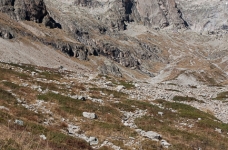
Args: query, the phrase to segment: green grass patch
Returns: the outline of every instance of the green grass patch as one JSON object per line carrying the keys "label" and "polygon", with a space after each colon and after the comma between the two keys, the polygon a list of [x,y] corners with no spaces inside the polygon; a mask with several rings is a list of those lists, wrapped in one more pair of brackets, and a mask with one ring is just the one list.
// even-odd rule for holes
{"label": "green grass patch", "polygon": [[9,63],[5,63],[8,64],[11,66],[15,66],[14,67],[20,68],[26,71],[37,72],[35,66],[30,65],[26,64],[19,64]]}
{"label": "green grass patch", "polygon": [[56,101],[61,105],[60,108],[60,109],[64,110],[64,111],[69,113],[74,114],[77,116],[81,116],[83,111],[81,111],[80,107],[82,107],[85,103],[84,101],[78,100],[65,96],[59,94],[55,94],[55,93],[50,92],[46,94],[37,95],[37,98],[41,100],[49,101],[53,101],[57,102]]}
{"label": "green grass patch", "polygon": [[[213,147],[213,149],[217,149],[221,143],[226,144],[227,140],[225,137],[224,139],[221,137],[216,137],[216,133],[211,132],[211,129],[208,133],[207,129],[209,128],[198,128],[185,130],[175,127],[174,120],[170,120],[168,123],[167,120],[161,118],[159,119],[155,117],[148,116],[144,116],[136,119],[135,122],[138,127],[146,131],[153,131],[157,132],[161,134],[165,137],[169,137],[169,142],[173,144],[172,145],[169,149],[175,149],[173,150],[179,149],[177,150],[182,149],[184,150],[189,149],[189,150],[196,146],[203,147],[205,147],[205,142],[208,142],[206,143],[208,147]],[[152,149],[156,147],[148,147]],[[220,143],[218,145],[218,142],[222,142]],[[222,141],[219,140],[223,139],[222,140]]]}
{"label": "green grass patch", "polygon": [[44,71],[38,74],[40,75],[40,76],[48,80],[57,80],[61,78],[62,78],[62,76],[59,72],[49,71]]}
{"label": "green grass patch", "polygon": [[59,91],[65,91],[65,89],[61,89],[61,86],[60,88],[61,85],[57,85],[54,83],[46,83],[38,81],[37,81],[33,84],[39,85],[37,86],[41,86],[42,91],[43,90],[50,89],[48,90]]}
{"label": "green grass patch", "polygon": [[124,101],[122,101],[118,103],[112,103],[111,105],[116,108],[120,109],[122,111],[127,111],[132,112],[136,110],[136,109],[137,108],[133,107],[126,102]]}
{"label": "green grass patch", "polygon": [[65,96],[59,94],[51,93],[50,91],[50,93],[39,95],[37,97],[38,99],[48,101],[54,101],[59,103],[60,105],[60,109],[63,110],[68,113],[73,114],[77,116],[82,116],[82,112],[86,111],[89,112],[94,112],[100,116],[104,116],[108,114],[112,114],[117,117],[115,118],[117,119],[113,118],[113,121],[116,121],[119,116],[120,119],[121,115],[120,112],[117,110],[109,106],[101,106],[98,104],[94,103],[90,101],[84,101],[78,100]]}
{"label": "green grass patch", "polygon": [[170,102],[163,100],[157,100],[154,102],[157,102],[161,104],[166,108],[171,108],[178,111],[178,113],[177,113],[179,117],[187,118],[192,119],[199,119],[197,118],[205,119],[209,119],[216,120],[216,118],[212,115],[208,113],[206,113],[189,105],[181,103],[175,102]]}
{"label": "green grass patch", "polygon": [[201,120],[196,124],[200,127],[205,128],[209,128],[213,129],[217,128],[222,129],[222,132],[228,132],[228,124],[223,123],[219,121],[215,120],[203,119],[205,120]]}
{"label": "green grass patch", "polygon": [[97,121],[94,121],[92,122],[91,123],[84,126],[83,125],[83,130],[89,131],[92,130],[97,129],[95,130],[100,129],[100,131],[105,133],[108,134],[114,134],[114,135],[118,133],[118,134],[122,135],[126,135],[131,137],[135,137],[137,134],[137,132],[136,132],[128,127],[127,127],[120,123],[113,123]]}
{"label": "green grass patch", "polygon": [[135,88],[135,86],[132,82],[128,82],[123,80],[120,80],[118,84],[117,82],[118,85],[122,85],[127,89],[131,89]]}
{"label": "green grass patch", "polygon": [[204,102],[193,97],[191,97],[185,96],[187,97],[181,96],[174,96],[173,99],[173,101],[179,102],[183,102],[181,101],[185,102],[183,101],[190,102],[195,101],[200,103],[204,103]]}

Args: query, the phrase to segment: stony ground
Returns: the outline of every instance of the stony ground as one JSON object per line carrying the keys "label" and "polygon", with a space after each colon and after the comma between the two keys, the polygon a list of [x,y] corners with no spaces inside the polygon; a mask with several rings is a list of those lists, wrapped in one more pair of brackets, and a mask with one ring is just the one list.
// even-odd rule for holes
{"label": "stony ground", "polygon": [[[9,132],[8,136],[0,136],[0,143],[1,149],[13,148],[28,149],[40,148],[51,149],[75,149],[79,148],[86,149],[112,149],[116,150],[125,149],[190,149],[194,148],[211,149],[221,149],[227,146],[227,138],[228,128],[226,115],[227,105],[227,86],[187,85],[177,85],[175,80],[154,84],[146,82],[135,82],[129,81],[123,78],[116,78],[94,74],[82,74],[78,72],[69,71],[63,68],[53,69],[22,64],[21,65],[1,63],[0,82],[0,105],[1,123],[0,130]],[[29,136],[38,140],[25,145],[22,144],[28,140]],[[77,141],[75,145],[70,144],[69,141]],[[15,135],[23,137],[19,140]]]}

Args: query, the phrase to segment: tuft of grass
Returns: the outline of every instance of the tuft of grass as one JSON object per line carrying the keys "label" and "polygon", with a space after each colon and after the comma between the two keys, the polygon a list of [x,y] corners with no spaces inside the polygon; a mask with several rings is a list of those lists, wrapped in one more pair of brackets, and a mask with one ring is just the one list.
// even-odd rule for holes
{"label": "tuft of grass", "polygon": [[131,89],[135,88],[135,86],[132,82],[128,82],[123,80],[120,80],[118,84],[117,82],[118,85],[122,85],[127,89]]}
{"label": "tuft of grass", "polygon": [[33,84],[39,85],[37,86],[41,86],[42,91],[43,90],[47,89],[55,91],[65,91],[61,89],[60,88],[60,87],[53,83],[46,83],[38,81],[37,81]]}
{"label": "tuft of grass", "polygon": [[141,146],[140,149],[145,150],[156,150],[161,149],[161,147],[159,143],[159,142],[154,141],[146,139],[147,140],[143,140],[140,145]]}
{"label": "tuft of grass", "polygon": [[130,128],[125,126],[119,122],[113,123],[98,121],[92,121],[94,122],[87,123],[81,127],[85,131],[90,131],[97,133],[98,136],[113,137],[111,136],[116,137],[118,134],[118,137],[135,137],[137,134],[137,132],[136,132]]}
{"label": "tuft of grass", "polygon": [[116,108],[120,109],[121,111],[125,111],[132,112],[136,110],[136,108],[131,106],[131,105],[128,104],[128,101],[122,101],[118,103],[112,103],[111,105]]}
{"label": "tuft of grass", "polygon": [[215,100],[227,100],[228,98],[228,91],[223,92],[219,93],[218,93],[216,98],[213,99]]}
{"label": "tuft of grass", "polygon": [[62,76],[59,72],[49,71],[44,71],[38,74],[40,75],[40,76],[48,80],[57,80],[61,78],[62,78]]}
{"label": "tuft of grass", "polygon": [[2,89],[0,89],[0,100],[7,101],[11,101],[11,102],[15,100],[15,97],[10,93]]}
{"label": "tuft of grass", "polygon": [[91,91],[100,91],[108,95],[112,95],[111,94],[116,98],[122,98],[127,97],[127,94],[126,94],[122,92],[116,92],[118,91],[111,90],[104,88],[90,88]]}
{"label": "tuft of grass", "polygon": [[14,90],[19,88],[20,86],[11,82],[7,81],[2,83],[4,84],[3,85],[9,88]]}
{"label": "tuft of grass", "polygon": [[173,99],[173,101],[179,102],[184,101],[189,102],[196,101],[200,103],[205,103],[201,100],[199,100],[193,97],[191,97],[185,96],[187,97],[181,96],[174,96]]}
{"label": "tuft of grass", "polygon": [[23,69],[24,70],[33,72],[37,72],[35,66],[30,65],[26,64],[19,64],[9,63],[5,63],[7,64],[11,66],[12,66]]}
{"label": "tuft of grass", "polygon": [[208,113],[201,111],[200,110],[193,107],[189,105],[181,103],[175,102],[176,103],[166,101],[164,100],[158,100],[154,101],[157,102],[163,105],[163,106],[167,108],[171,108],[178,111],[178,113],[177,113],[179,117],[181,117],[191,119],[199,119],[197,118],[206,119],[218,120],[214,116]]}
{"label": "tuft of grass", "polygon": [[29,79],[29,75],[28,75],[24,73],[18,72],[11,69],[0,68],[0,80],[4,80],[11,79],[13,77],[17,77],[21,79]]}

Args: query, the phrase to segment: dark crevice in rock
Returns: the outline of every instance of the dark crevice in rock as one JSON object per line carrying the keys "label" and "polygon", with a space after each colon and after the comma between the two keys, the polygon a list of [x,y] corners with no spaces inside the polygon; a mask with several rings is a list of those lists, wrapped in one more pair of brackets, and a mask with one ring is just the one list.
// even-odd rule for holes
{"label": "dark crevice in rock", "polygon": [[123,1],[123,5],[125,8],[125,14],[131,14],[132,12],[133,2],[130,0],[123,0],[122,3]]}

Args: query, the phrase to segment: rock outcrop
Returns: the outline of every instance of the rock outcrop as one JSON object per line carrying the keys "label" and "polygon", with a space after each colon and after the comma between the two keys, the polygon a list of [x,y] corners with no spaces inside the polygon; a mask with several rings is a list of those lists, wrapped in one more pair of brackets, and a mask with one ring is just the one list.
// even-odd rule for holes
{"label": "rock outcrop", "polygon": [[182,17],[182,13],[180,11],[177,7],[175,0],[160,0],[156,1],[144,0],[138,0],[137,3],[136,8],[138,12],[140,15],[140,17],[144,24],[150,26],[154,28],[162,28],[166,27],[170,25],[173,25],[173,27],[178,29],[185,28],[188,26],[186,22],[184,21]]}
{"label": "rock outcrop", "polygon": [[126,30],[127,28],[125,22],[131,22],[133,21],[138,23],[142,23],[147,26],[157,29],[161,29],[172,25],[173,28],[178,29],[185,29],[189,26],[188,25],[184,20],[182,17],[182,14],[180,10],[177,6],[175,0],[158,0],[154,1],[148,0],[124,0],[120,3],[116,2],[116,5],[113,5],[107,16],[112,16],[112,19],[105,18],[111,23],[111,27],[118,30]]}
{"label": "rock outcrop", "polygon": [[117,77],[122,77],[122,73],[121,73],[119,68],[113,63],[109,62],[105,62],[105,64],[101,65],[99,69],[100,73],[104,75],[113,75]]}
{"label": "rock outcrop", "polygon": [[180,0],[176,0],[177,5],[183,14],[182,16],[184,19],[188,24],[191,30],[192,30],[199,33],[210,34],[214,34],[223,33],[221,34],[227,33],[228,28],[227,27],[228,25],[227,20],[228,8],[228,4],[226,0],[222,0],[218,1],[216,0],[206,1],[198,0],[192,1]]}
{"label": "rock outcrop", "polygon": [[48,14],[45,4],[43,0],[1,0],[0,3],[0,12],[6,13],[7,14],[12,18],[18,20],[24,20],[33,21],[38,23],[42,23],[44,20],[44,24],[52,28],[59,27],[55,22]]}
{"label": "rock outcrop", "polygon": [[[38,36],[19,28],[16,32],[7,28],[1,28],[0,37],[8,39],[18,36],[16,35],[27,36],[33,40],[38,41],[46,45],[49,45],[72,57],[76,57],[82,60],[89,60],[89,55],[99,56],[103,56],[126,67],[133,69],[137,69],[146,74],[153,76],[154,72],[150,71],[154,63],[168,63],[169,59],[167,47],[163,46],[160,42],[154,42],[154,38],[139,37],[135,36],[130,33],[132,28],[136,26],[151,30],[155,29],[169,32],[170,29],[182,32],[183,30],[190,29],[201,32],[207,32],[213,35],[221,32],[226,33],[228,29],[224,14],[220,5],[206,5],[208,2],[197,0],[195,3],[181,0],[121,0],[123,1],[115,0],[110,1],[106,0],[70,0],[66,1],[62,0],[0,0],[0,12],[6,14],[18,22],[26,20],[42,24],[49,28],[59,28],[65,32],[65,36],[56,37],[48,33],[43,36]],[[107,65],[100,68],[104,74],[113,72],[115,76],[122,76],[117,67],[108,67]],[[142,35],[145,34],[150,35],[151,32],[135,31]],[[212,4],[217,4],[216,0],[212,0]],[[208,17],[204,18],[204,11]],[[213,9],[218,7],[218,10]]]}

